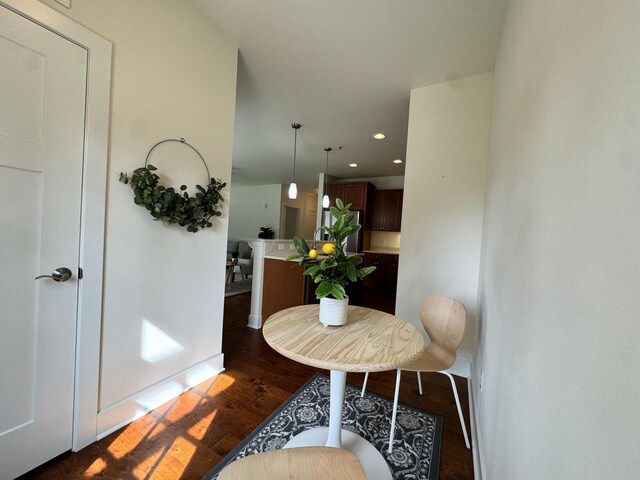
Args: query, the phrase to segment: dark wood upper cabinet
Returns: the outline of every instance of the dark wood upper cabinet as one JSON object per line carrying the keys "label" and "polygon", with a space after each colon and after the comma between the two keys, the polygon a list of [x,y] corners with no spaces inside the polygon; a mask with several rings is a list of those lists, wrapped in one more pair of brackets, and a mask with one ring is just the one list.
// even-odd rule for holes
{"label": "dark wood upper cabinet", "polygon": [[374,185],[368,182],[362,182],[358,183],[338,184],[331,184],[327,186],[327,193],[330,199],[331,206],[335,206],[335,199],[340,198],[344,204],[351,204],[350,210],[355,211],[363,211],[363,216],[361,221],[364,229],[370,229],[369,222],[372,196],[375,189]]}
{"label": "dark wood upper cabinet", "polygon": [[330,204],[335,207],[335,199],[340,198],[344,203],[345,197],[345,184],[331,184],[327,186],[327,193],[330,199]]}
{"label": "dark wood upper cabinet", "polygon": [[377,190],[373,193],[373,197],[371,205],[370,220],[370,229],[377,231],[401,231],[402,206],[403,198],[403,190],[399,189],[391,190]]}
{"label": "dark wood upper cabinet", "polygon": [[386,230],[397,232],[401,230],[402,205],[403,199],[403,190],[387,190],[385,202],[385,222]]}
{"label": "dark wood upper cabinet", "polygon": [[328,185],[327,189],[331,205],[334,206],[336,198],[340,198],[344,204],[352,204],[350,209],[365,211],[367,210],[367,203],[370,192],[374,189],[373,185],[367,182],[362,183],[344,184],[332,184]]}
{"label": "dark wood upper cabinet", "polygon": [[350,208],[352,210],[359,210],[363,211],[366,210],[367,187],[367,183],[362,183],[358,184],[348,184],[344,185],[345,191],[343,200],[345,204],[352,204]]}
{"label": "dark wood upper cabinet", "polygon": [[376,231],[384,230],[385,224],[385,201],[386,195],[384,194],[385,190],[374,191],[372,198],[371,204],[370,219],[370,230],[378,230]]}

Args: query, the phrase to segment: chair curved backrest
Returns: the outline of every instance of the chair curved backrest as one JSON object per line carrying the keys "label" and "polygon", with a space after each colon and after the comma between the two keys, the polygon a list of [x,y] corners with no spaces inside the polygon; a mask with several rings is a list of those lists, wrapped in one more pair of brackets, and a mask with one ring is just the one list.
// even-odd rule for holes
{"label": "chair curved backrest", "polygon": [[463,304],[451,298],[437,294],[429,296],[424,303],[421,312],[421,321],[431,341],[435,343],[447,351],[455,354],[464,334],[466,319],[466,310]]}

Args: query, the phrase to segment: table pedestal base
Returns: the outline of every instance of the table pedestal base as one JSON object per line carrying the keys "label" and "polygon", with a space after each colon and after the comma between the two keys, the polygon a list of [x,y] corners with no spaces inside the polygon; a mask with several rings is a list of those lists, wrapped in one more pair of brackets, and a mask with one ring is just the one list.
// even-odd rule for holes
{"label": "table pedestal base", "polygon": [[[342,447],[351,452],[359,459],[366,474],[368,480],[391,480],[392,478],[390,469],[386,461],[380,452],[369,442],[360,436],[348,430],[341,429]],[[329,433],[329,429],[325,427],[318,427],[309,429],[297,435],[288,442],[284,448],[289,448],[309,446],[325,446]]]}

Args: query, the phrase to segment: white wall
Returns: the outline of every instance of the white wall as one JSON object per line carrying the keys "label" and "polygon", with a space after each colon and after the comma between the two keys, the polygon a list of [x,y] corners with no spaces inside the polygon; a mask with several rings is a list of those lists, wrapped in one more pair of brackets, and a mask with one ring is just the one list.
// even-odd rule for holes
{"label": "white wall", "polygon": [[[226,181],[230,180],[235,103],[237,48],[187,3],[168,0],[74,0],[69,11],[51,0],[45,0],[47,4],[114,43],[106,244],[100,406],[102,411],[128,398],[139,409],[136,393],[221,352],[225,259],[227,232],[227,214],[216,220],[212,229],[192,234],[181,228],[154,222],[146,210],[134,204],[132,190],[116,180],[119,171],[130,172],[143,164],[148,149],[160,139],[184,137],[200,151],[208,162],[211,175]],[[142,325],[146,319],[182,346],[172,354],[155,362],[143,359]],[[190,185],[207,181],[203,166],[186,151],[185,156],[156,165],[171,178]],[[228,198],[229,191],[227,187],[222,193]]]}
{"label": "white wall", "polygon": [[281,236],[284,236],[284,224],[285,220],[284,207],[287,206],[299,209],[299,224],[295,235],[307,239],[311,239],[316,228],[318,194],[315,189],[304,189],[298,188],[298,194],[296,199],[288,199],[288,184],[281,185],[281,203],[282,205],[280,221],[280,228]]}
{"label": "white wall", "polygon": [[411,91],[406,168],[405,174],[396,315],[411,321],[423,331],[419,317],[421,306],[428,294],[440,293],[457,299],[467,308],[467,324],[462,344],[458,352],[460,358],[471,360],[475,348],[477,313],[477,292],[485,185],[492,98],[493,73],[486,73],[413,90]]}
{"label": "white wall", "polygon": [[275,233],[274,238],[278,238],[280,224],[281,204],[281,184],[272,185],[244,186],[233,186],[231,194],[229,217],[229,239],[250,238],[257,238],[261,227],[271,227]]}
{"label": "white wall", "polygon": [[475,391],[486,479],[568,479],[638,478],[640,467],[640,385],[637,378],[640,367],[640,111],[640,2],[584,0],[521,0],[511,3],[497,61],[481,278],[481,332],[475,377],[484,370],[483,392]]}

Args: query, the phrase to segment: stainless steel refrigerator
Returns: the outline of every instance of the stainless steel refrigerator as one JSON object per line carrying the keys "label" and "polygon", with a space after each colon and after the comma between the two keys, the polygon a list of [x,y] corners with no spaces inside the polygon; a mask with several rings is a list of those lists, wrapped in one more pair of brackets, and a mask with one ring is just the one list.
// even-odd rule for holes
{"label": "stainless steel refrigerator", "polygon": [[[353,253],[358,253],[362,251],[362,229],[347,237],[346,242],[346,252]],[[322,225],[330,227],[335,221],[329,210],[323,210]],[[352,224],[358,224],[362,225],[363,215],[364,212],[355,210],[350,212],[353,216]],[[321,239],[324,240],[330,240],[329,236],[323,231]]]}

